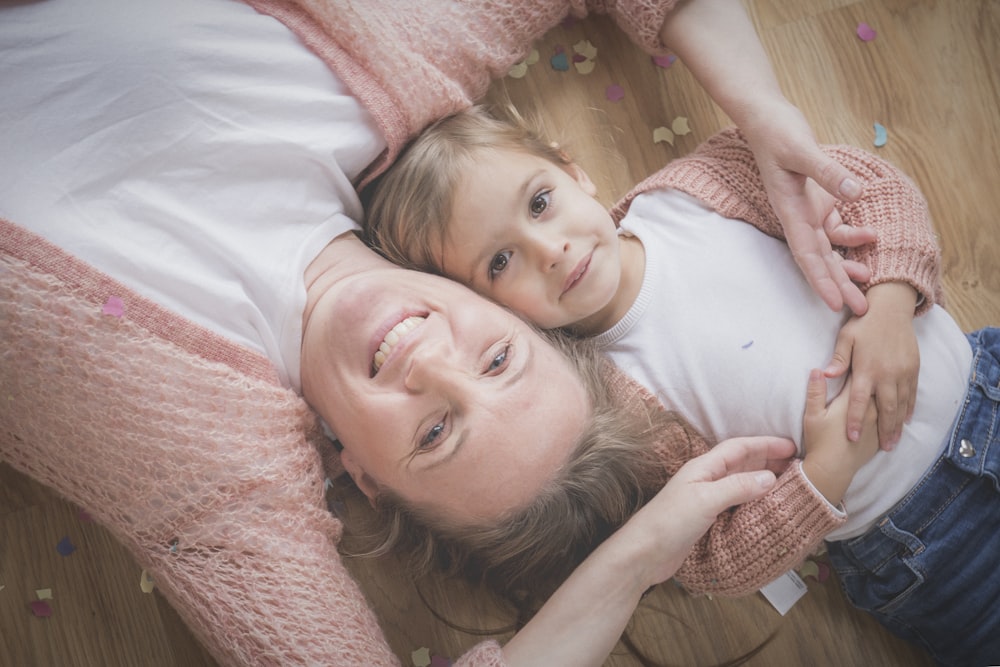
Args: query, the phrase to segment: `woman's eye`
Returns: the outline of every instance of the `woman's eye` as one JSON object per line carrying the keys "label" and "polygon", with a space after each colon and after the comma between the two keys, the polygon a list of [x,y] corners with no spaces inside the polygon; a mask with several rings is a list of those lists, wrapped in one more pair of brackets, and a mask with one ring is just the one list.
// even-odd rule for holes
{"label": "woman's eye", "polygon": [[486,370],[486,373],[493,373],[503,368],[507,365],[509,356],[511,349],[511,345],[508,344],[504,346],[501,352],[492,359]]}
{"label": "woman's eye", "polygon": [[511,251],[503,251],[494,256],[491,261],[488,271],[489,277],[491,280],[495,278],[506,269],[510,261],[512,255]]}
{"label": "woman's eye", "polygon": [[543,191],[535,196],[531,201],[530,206],[530,211],[533,217],[539,217],[548,208],[551,198],[551,191]]}
{"label": "woman's eye", "polygon": [[438,442],[445,431],[445,422],[443,421],[436,424],[429,429],[419,444],[419,450],[424,451],[432,449],[438,444]]}

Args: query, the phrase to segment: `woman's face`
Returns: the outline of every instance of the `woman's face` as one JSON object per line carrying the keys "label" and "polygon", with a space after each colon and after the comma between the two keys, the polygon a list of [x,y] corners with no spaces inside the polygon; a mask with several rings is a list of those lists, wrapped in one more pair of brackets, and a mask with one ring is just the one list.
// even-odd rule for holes
{"label": "woman's face", "polygon": [[406,500],[463,523],[490,520],[529,501],[568,458],[589,413],[588,394],[567,360],[520,319],[455,282],[435,276],[404,270],[380,260],[367,270],[356,272],[327,286],[307,317],[303,339],[302,373],[304,393],[343,443],[343,464],[370,498],[386,487]]}

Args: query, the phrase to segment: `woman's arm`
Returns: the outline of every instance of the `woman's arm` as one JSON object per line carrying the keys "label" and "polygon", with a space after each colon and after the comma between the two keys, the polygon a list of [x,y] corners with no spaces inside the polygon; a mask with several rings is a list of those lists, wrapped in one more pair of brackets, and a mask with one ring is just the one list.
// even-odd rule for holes
{"label": "woman's arm", "polygon": [[647,588],[670,578],[695,542],[723,510],[761,496],[776,483],[774,474],[767,469],[769,464],[787,459],[795,450],[793,442],[780,438],[734,438],[683,465],[662,490],[621,528],[592,553],[546,603],[537,615],[502,648],[508,665],[520,667],[530,665],[602,665],[617,641]]}
{"label": "woman's arm", "polygon": [[[858,314],[866,311],[865,297],[850,279],[833,248],[822,219],[811,208],[804,189],[807,179],[812,179],[829,193],[841,199],[852,200],[860,196],[862,187],[850,171],[820,149],[808,123],[800,111],[784,97],[767,55],[747,14],[739,0],[683,0],[666,18],[661,33],[662,40],[677,54],[713,99],[744,132],[759,164],[765,190],[782,226],[795,258],[810,284],[831,308],[838,310],[845,304]],[[852,235],[836,237],[835,242],[845,246],[870,242],[870,234],[853,229]]]}

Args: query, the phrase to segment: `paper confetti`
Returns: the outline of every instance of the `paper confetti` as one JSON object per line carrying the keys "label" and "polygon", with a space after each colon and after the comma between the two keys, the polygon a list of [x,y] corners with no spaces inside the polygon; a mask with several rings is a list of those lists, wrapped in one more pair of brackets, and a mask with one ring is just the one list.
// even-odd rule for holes
{"label": "paper confetti", "polygon": [[80,521],[84,523],[90,523],[94,522],[93,517],[87,512],[82,509],[78,511],[77,516]]}
{"label": "paper confetti", "polygon": [[527,73],[528,67],[538,62],[540,55],[537,49],[533,49],[524,60],[514,65],[508,73],[508,76],[515,78],[523,78]]}
{"label": "paper confetti", "polygon": [[52,591],[49,587],[45,589],[37,589],[35,592],[37,600],[49,600],[53,599]]}
{"label": "paper confetti", "polygon": [[67,536],[61,539],[57,545],[56,548],[59,554],[65,557],[71,555],[76,549],[69,537]]}
{"label": "paper confetti", "polygon": [[687,117],[680,116],[675,118],[671,125],[671,128],[674,134],[678,136],[683,136],[688,134],[691,132]]}
{"label": "paper confetti", "polygon": [[750,341],[742,345],[741,348],[745,350],[750,348],[754,343],[754,342],[755,341],[751,340]]}
{"label": "paper confetti", "polygon": [[569,67],[569,60],[564,51],[551,56],[550,63],[552,68],[557,71],[568,71]]}
{"label": "paper confetti", "polygon": [[448,658],[440,656],[434,655],[431,660],[430,667],[452,667],[452,661]]}
{"label": "paper confetti", "polygon": [[653,136],[654,143],[666,142],[674,146],[674,134],[668,127],[659,127],[654,129]]}
{"label": "paper confetti", "polygon": [[802,578],[812,577],[818,580],[819,569],[817,563],[811,560],[806,560],[797,570],[799,574]]}
{"label": "paper confetti", "polygon": [[429,648],[423,647],[412,652],[411,656],[414,666],[415,667],[428,667],[431,663]]}
{"label": "paper confetti", "polygon": [[582,40],[573,46],[574,52],[580,55],[587,60],[592,60],[596,58],[597,50],[589,40]]}
{"label": "paper confetti", "polygon": [[155,589],[155,582],[144,568],[141,573],[140,582],[140,588],[143,593],[149,594]]}
{"label": "paper confetti", "polygon": [[574,62],[574,66],[580,74],[585,75],[589,74],[594,71],[595,65],[595,60],[584,60],[579,62]]}
{"label": "paper confetti", "polygon": [[109,296],[102,308],[102,314],[109,315],[120,318],[124,313],[124,303],[118,296]]}
{"label": "paper confetti", "polygon": [[606,97],[609,101],[618,102],[624,98],[625,94],[624,88],[617,84],[611,84],[606,89]]}
{"label": "paper confetti", "polygon": [[874,146],[881,147],[887,143],[887,131],[884,126],[876,122],[874,125]]}
{"label": "paper confetti", "polygon": [[673,65],[676,60],[676,56],[672,54],[667,54],[669,55],[653,56],[651,58],[652,62],[659,67],[666,69]]}
{"label": "paper confetti", "polygon": [[32,612],[36,617],[43,618],[49,618],[52,614],[52,608],[47,602],[39,600],[30,602],[30,607]]}
{"label": "paper confetti", "polygon": [[863,41],[868,42],[874,40],[877,35],[875,30],[865,22],[862,22],[858,24],[856,32],[858,37]]}

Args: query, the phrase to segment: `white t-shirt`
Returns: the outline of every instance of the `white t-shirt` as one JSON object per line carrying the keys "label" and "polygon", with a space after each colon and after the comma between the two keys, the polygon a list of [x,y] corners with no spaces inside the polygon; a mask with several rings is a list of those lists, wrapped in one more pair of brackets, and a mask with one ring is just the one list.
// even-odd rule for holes
{"label": "white t-shirt", "polygon": [[305,302],[303,270],[333,237],[356,226],[363,212],[350,181],[385,148],[374,122],[333,73],[280,22],[236,0],[45,0],[0,8],[0,215],[40,235],[160,304],[275,361],[284,382],[298,391],[302,314]]}
{"label": "white t-shirt", "polygon": [[[637,196],[621,226],[622,233],[634,234],[645,247],[646,265],[641,293],[632,308],[617,325],[597,338],[607,354],[624,370],[660,398],[668,408],[678,411],[706,436],[716,441],[736,436],[769,435],[789,437],[801,445],[802,421],[809,370],[829,364],[838,332],[850,314],[832,312],[810,288],[785,243],[762,233],[746,222],[724,218],[683,193],[666,190]],[[843,500],[849,520],[828,539],[844,539],[861,533],[906,494],[939,455],[965,393],[972,361],[971,347],[954,320],[937,305],[914,321],[920,352],[918,390],[913,420],[904,427],[901,441],[892,453],[880,452],[857,473]],[[829,396],[838,393],[843,382],[830,382]]]}

